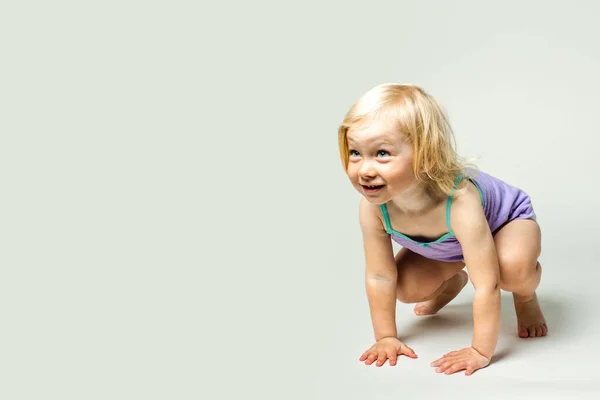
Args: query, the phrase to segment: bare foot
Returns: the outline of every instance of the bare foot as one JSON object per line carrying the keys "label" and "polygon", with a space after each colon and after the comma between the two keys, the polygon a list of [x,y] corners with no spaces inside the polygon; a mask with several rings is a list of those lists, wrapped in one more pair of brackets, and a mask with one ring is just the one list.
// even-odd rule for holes
{"label": "bare foot", "polygon": [[532,298],[523,298],[523,297],[513,293],[514,304],[517,317],[518,327],[518,335],[522,338],[546,336],[548,331],[548,328],[541,309],[538,302],[537,296],[534,291],[534,294]]}
{"label": "bare foot", "polygon": [[447,287],[442,293],[435,298],[421,303],[417,303],[414,309],[415,314],[420,316],[437,314],[436,313],[458,295],[468,281],[468,274],[463,270],[458,273],[447,281]]}

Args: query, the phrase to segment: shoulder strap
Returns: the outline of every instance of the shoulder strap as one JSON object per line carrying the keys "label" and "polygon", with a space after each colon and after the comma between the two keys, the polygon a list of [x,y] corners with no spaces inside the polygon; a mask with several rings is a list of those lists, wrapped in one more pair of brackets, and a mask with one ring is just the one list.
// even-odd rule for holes
{"label": "shoulder strap", "polygon": [[380,207],[382,214],[384,218],[385,225],[386,231],[389,234],[393,233],[392,232],[391,224],[390,221],[386,204],[384,203],[385,204],[381,204]]}
{"label": "shoulder strap", "polygon": [[452,189],[452,193],[448,198],[446,208],[446,219],[447,227],[449,231],[450,234],[454,236],[454,234],[451,228],[450,219],[450,215],[451,207],[453,196],[457,186],[461,181],[463,177],[464,176],[460,173],[455,181],[453,191]]}

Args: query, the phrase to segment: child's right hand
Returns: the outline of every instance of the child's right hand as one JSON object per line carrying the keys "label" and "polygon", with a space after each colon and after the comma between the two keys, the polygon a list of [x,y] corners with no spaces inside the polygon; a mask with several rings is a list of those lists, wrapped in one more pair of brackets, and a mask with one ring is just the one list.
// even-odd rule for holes
{"label": "child's right hand", "polygon": [[412,349],[394,337],[386,337],[379,340],[360,357],[360,361],[365,361],[365,365],[371,365],[376,359],[377,361],[376,366],[379,367],[383,365],[388,358],[389,360],[389,365],[392,366],[396,365],[397,356],[403,354],[412,358],[417,358],[417,356]]}

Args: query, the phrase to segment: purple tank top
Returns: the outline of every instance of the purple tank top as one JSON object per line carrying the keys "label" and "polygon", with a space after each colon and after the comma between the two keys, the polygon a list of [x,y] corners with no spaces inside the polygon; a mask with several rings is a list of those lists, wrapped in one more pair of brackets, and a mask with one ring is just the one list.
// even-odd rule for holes
{"label": "purple tank top", "polygon": [[[536,219],[535,213],[532,206],[530,197],[522,190],[512,186],[488,174],[467,169],[467,178],[474,183],[480,194],[485,215],[492,233],[496,232],[507,223],[515,219]],[[450,225],[450,210],[453,196],[448,197],[446,209],[446,221],[449,232],[434,241],[428,242],[420,242],[394,230],[391,226],[386,204],[380,205],[387,232],[395,242],[408,249],[427,258],[448,262],[463,261],[462,247],[454,235]],[[462,175],[456,181],[457,185],[462,179]],[[473,173],[475,173],[475,177],[470,177]]]}

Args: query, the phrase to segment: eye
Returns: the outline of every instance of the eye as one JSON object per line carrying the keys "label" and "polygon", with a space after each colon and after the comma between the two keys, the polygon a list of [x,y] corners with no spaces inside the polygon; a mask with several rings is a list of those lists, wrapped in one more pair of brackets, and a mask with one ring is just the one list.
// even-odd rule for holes
{"label": "eye", "polygon": [[389,152],[388,152],[384,150],[379,150],[377,154],[379,156],[380,156],[384,157],[389,155]]}
{"label": "eye", "polygon": [[356,157],[361,155],[355,150],[349,150],[349,153],[350,157]]}

